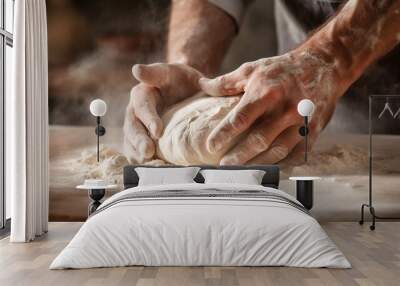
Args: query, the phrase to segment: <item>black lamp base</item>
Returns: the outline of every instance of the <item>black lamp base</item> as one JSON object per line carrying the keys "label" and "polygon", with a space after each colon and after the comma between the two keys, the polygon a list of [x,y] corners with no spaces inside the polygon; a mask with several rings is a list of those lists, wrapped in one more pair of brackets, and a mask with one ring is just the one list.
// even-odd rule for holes
{"label": "black lamp base", "polygon": [[304,118],[304,125],[299,128],[299,133],[303,138],[304,136],[305,148],[304,152],[305,151],[304,155],[305,163],[307,163],[307,161],[308,155],[307,157],[308,149],[308,136],[309,132],[308,123],[308,118],[306,115]]}
{"label": "black lamp base", "polygon": [[99,136],[104,136],[106,132],[105,126],[104,128],[102,125],[98,125],[95,130],[95,134]]}
{"label": "black lamp base", "polygon": [[96,136],[97,134],[97,162],[99,162],[100,157],[99,150],[99,146],[100,136],[101,136],[105,135],[106,131],[105,127],[101,125],[101,121],[100,116],[97,116],[96,119],[97,125],[95,131]]}
{"label": "black lamp base", "polygon": [[305,126],[301,126],[299,129],[299,134],[303,137],[304,137],[309,134],[309,129]]}

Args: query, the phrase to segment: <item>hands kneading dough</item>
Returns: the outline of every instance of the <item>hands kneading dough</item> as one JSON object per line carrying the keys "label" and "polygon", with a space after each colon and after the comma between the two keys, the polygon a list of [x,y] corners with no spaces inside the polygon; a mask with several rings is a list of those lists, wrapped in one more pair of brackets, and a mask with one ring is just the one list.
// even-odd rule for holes
{"label": "hands kneading dough", "polygon": [[[141,163],[150,160],[156,155],[160,158],[170,163],[182,165],[201,164],[218,164],[223,155],[236,142],[233,141],[218,152],[212,153],[208,151],[205,144],[209,134],[234,107],[239,102],[240,96],[224,97],[210,97],[203,93],[195,93],[200,88],[196,85],[201,74],[180,65],[155,64],[147,66],[137,66],[133,67],[133,73],[136,78],[143,81],[132,89],[130,102],[127,108],[124,126],[125,154],[131,162]],[[174,76],[168,76],[169,81],[159,79],[172,72]],[[178,81],[187,82],[186,86]],[[188,75],[182,79],[182,74]]]}
{"label": "hands kneading dough", "polygon": [[234,144],[235,140],[217,152],[212,153],[208,151],[205,144],[208,136],[212,130],[234,107],[240,101],[238,96],[222,98],[209,97],[202,93],[197,93],[200,89],[198,82],[202,74],[191,67],[181,64],[168,64],[161,63],[149,65],[134,65],[132,74],[141,82],[132,89],[130,101],[126,110],[124,126],[124,150],[127,157],[132,163],[141,163],[152,160],[155,155],[169,163],[186,165],[195,164],[218,164],[225,152]]}
{"label": "hands kneading dough", "polygon": [[[316,109],[309,127],[311,144],[329,120],[335,108],[337,100],[348,87],[348,83],[339,77],[334,65],[315,51],[303,48],[278,57],[268,58],[244,64],[233,72],[213,79],[202,78],[200,73],[185,65],[155,64],[156,65],[134,67],[134,76],[143,83],[133,88],[125,122],[125,140],[128,146],[128,154],[138,162],[152,158],[156,152],[159,157],[171,163],[187,165],[194,164],[212,164],[233,165],[258,163],[273,164],[285,159],[289,154],[296,154],[303,150],[302,138],[298,133],[299,127],[303,124],[303,120],[297,112],[297,103],[304,98],[309,98],[315,102]],[[205,93],[194,96],[201,88]],[[147,135],[146,128],[149,132],[152,139]],[[155,147],[153,140],[158,141]],[[163,114],[161,119],[158,114]]]}

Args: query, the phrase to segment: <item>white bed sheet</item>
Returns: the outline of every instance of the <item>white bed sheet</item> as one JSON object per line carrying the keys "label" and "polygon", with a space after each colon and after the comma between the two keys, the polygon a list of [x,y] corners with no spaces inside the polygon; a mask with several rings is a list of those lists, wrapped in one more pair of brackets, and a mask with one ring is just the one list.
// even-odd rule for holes
{"label": "white bed sheet", "polygon": [[50,269],[108,267],[135,265],[156,266],[279,266],[347,268],[352,266],[327,235],[316,220],[309,215],[290,205],[261,199],[231,198],[171,198],[124,201],[110,205],[114,201],[133,192],[173,190],[203,190],[208,187],[220,190],[262,190],[275,193],[295,201],[293,197],[279,190],[261,186],[220,184],[194,184],[187,184],[156,186],[144,186],[128,189],[113,196],[104,202],[100,207],[105,209],[87,220],[72,240],[51,264]]}

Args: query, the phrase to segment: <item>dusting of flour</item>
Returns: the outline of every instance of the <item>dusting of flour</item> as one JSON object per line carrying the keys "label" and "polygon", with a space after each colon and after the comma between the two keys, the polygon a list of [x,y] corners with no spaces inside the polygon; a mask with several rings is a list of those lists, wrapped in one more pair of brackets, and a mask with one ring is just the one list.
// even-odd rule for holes
{"label": "dusting of flour", "polygon": [[[73,153],[69,154],[67,159],[64,157],[59,158],[51,162],[51,179],[50,183],[51,187],[69,187],[84,183],[84,179],[107,179],[108,183],[123,186],[123,167],[129,164],[127,158],[119,151],[115,148],[110,147],[100,146],[100,162],[97,162],[97,153],[95,148],[85,148]],[[150,165],[156,166],[163,165],[166,163],[162,160],[154,159],[143,164]]]}
{"label": "dusting of flour", "polygon": [[96,152],[92,152],[95,150],[82,150],[81,157],[76,159],[76,164],[71,165],[71,169],[76,172],[80,171],[87,178],[96,179],[109,178],[112,182],[109,183],[121,183],[121,171],[124,166],[128,164],[126,157],[114,149],[102,147],[100,153],[100,162],[97,162],[97,156]]}
{"label": "dusting of flour", "polygon": [[368,152],[363,148],[345,144],[336,144],[327,150],[320,152],[311,152],[307,164],[296,166],[284,166],[283,170],[284,174],[295,176],[303,176],[307,174],[310,174],[322,176],[343,175],[350,174],[365,174],[368,170]]}

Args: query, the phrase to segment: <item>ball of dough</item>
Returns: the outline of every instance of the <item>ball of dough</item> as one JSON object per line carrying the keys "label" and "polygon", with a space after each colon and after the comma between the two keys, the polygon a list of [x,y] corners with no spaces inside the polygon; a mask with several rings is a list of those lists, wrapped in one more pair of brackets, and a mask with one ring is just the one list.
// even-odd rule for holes
{"label": "ball of dough", "polygon": [[162,118],[164,125],[164,132],[158,142],[157,153],[160,158],[171,163],[179,165],[210,164],[218,164],[220,160],[229,148],[237,142],[238,138],[224,149],[216,153],[211,153],[207,150],[206,141],[210,133],[217,125],[235,106],[239,102],[240,96],[222,97],[213,97],[200,93],[193,97],[189,98],[184,101],[172,106],[163,114]]}

